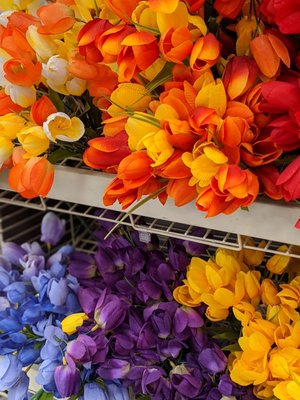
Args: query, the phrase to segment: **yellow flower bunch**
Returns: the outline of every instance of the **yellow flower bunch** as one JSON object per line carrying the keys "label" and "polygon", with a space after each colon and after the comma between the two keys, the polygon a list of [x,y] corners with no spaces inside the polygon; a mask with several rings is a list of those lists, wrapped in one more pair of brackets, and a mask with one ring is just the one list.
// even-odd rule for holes
{"label": "yellow flower bunch", "polygon": [[[245,250],[238,252],[218,249],[213,257],[207,260],[195,257],[191,259],[183,285],[175,289],[173,295],[178,302],[192,307],[196,307],[203,303],[207,305],[206,314],[211,321],[220,321],[229,318],[234,318],[240,322],[242,329],[238,344],[239,350],[232,350],[229,356],[229,367],[231,379],[238,384],[242,386],[254,385],[254,393],[258,398],[273,400],[274,396],[280,400],[298,400],[300,396],[300,315],[298,310],[300,306],[300,276],[295,275],[295,261],[291,261],[290,257],[276,254],[263,263],[264,257],[264,251]],[[278,275],[288,272],[290,279],[287,283],[277,284],[275,279],[270,279],[274,274]],[[281,245],[280,250],[284,252],[285,248]],[[262,275],[271,277],[262,279]],[[294,268],[289,268],[290,263]]]}

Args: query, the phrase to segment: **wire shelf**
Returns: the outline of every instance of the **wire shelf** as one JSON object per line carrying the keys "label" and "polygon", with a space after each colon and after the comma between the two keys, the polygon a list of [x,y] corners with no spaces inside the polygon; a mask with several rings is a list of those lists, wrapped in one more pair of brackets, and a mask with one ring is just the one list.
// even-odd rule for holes
{"label": "wire shelf", "polygon": [[[277,250],[283,243],[269,240],[265,241],[263,246],[256,247],[264,240],[259,238],[250,238],[230,232],[226,232],[207,228],[201,228],[183,223],[179,223],[157,218],[134,215],[127,216],[124,212],[99,208],[60,200],[37,198],[39,199],[28,200],[24,199],[14,192],[3,189],[0,193],[0,211],[2,211],[2,219],[4,223],[8,217],[11,221],[5,231],[4,240],[15,240],[27,235],[32,235],[31,240],[39,235],[34,229],[34,218],[41,220],[44,211],[48,210],[61,214],[66,214],[70,216],[68,227],[72,241],[75,247],[89,253],[96,252],[97,244],[92,237],[92,224],[83,223],[84,220],[89,221],[104,221],[131,227],[141,233],[141,238],[147,241],[152,233],[167,238],[173,238],[206,244],[211,247],[223,248],[237,251],[244,249],[263,251],[268,254],[277,254],[286,255],[300,259],[300,247],[293,245],[287,245],[288,251]],[[19,217],[22,213],[23,208],[31,210],[31,213]],[[21,217],[22,221],[22,229],[18,228],[17,232],[13,229],[18,226]],[[78,222],[75,221],[76,217],[80,219],[80,227],[78,232]],[[19,206],[13,212],[8,207]],[[26,222],[30,222],[30,226],[26,228]],[[3,232],[0,227],[0,240]],[[11,236],[10,232],[15,232]]]}

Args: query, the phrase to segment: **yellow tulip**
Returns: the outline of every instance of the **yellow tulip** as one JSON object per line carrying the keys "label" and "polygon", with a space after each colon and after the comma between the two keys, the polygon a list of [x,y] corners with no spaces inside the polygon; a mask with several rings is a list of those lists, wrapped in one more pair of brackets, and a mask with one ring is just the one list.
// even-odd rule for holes
{"label": "yellow tulip", "polygon": [[179,2],[177,5],[176,9],[171,13],[165,14],[167,13],[162,13],[158,12],[157,15],[157,25],[161,34],[163,35],[167,30],[171,28],[175,29],[179,27],[187,27],[189,22],[188,20],[188,16],[189,14],[186,6],[183,2]]}
{"label": "yellow tulip", "polygon": [[168,141],[169,134],[164,130],[161,129],[156,132],[148,134],[141,140],[137,146],[137,150],[142,150],[140,149],[146,148],[148,156],[154,161],[151,165],[152,167],[156,167],[162,164],[168,160],[171,156],[173,154],[174,150],[173,146]]}
{"label": "yellow tulip", "polygon": [[174,299],[179,303],[185,305],[189,307],[198,307],[201,303],[201,295],[200,295],[192,290],[186,283],[185,285],[174,288],[173,295]]}
{"label": "yellow tulip", "polygon": [[57,54],[57,50],[58,46],[57,41],[52,38],[51,36],[45,35],[38,33],[38,28],[34,25],[30,25],[26,32],[26,38],[31,47],[33,48],[37,55],[40,61],[47,62],[49,58]]}
{"label": "yellow tulip", "polygon": [[256,312],[254,318],[250,320],[248,326],[244,326],[243,329],[243,336],[247,336],[248,337],[252,335],[253,333],[258,332],[262,334],[268,341],[270,346],[272,346],[273,345],[275,340],[274,335],[276,328],[277,330],[277,325],[274,323],[270,321],[263,319],[260,313]]}
{"label": "yellow tulip", "polygon": [[300,375],[300,349],[289,347],[281,349],[274,349],[270,356],[269,367],[273,378],[281,380],[287,380],[292,378],[294,374]]}
{"label": "yellow tulip", "polygon": [[0,136],[0,168],[1,168],[4,162],[11,156],[14,146],[10,138],[4,136]]}
{"label": "yellow tulip", "polygon": [[63,332],[64,332],[68,335],[70,335],[74,334],[77,330],[77,328],[83,325],[84,321],[88,319],[88,316],[84,313],[75,313],[68,316],[62,320],[61,324]]}
{"label": "yellow tulip", "polygon": [[234,305],[232,309],[234,315],[236,319],[240,321],[243,327],[248,325],[251,320],[256,317],[256,312],[255,307],[251,304],[247,302],[241,302],[241,303]]}
{"label": "yellow tulip", "polygon": [[50,141],[55,142],[58,140],[72,142],[79,140],[83,135],[85,131],[84,125],[80,119],[76,117],[71,118],[66,114],[62,112],[58,112],[52,114],[48,116],[47,120],[43,123],[43,128],[46,134]]}
{"label": "yellow tulip", "polygon": [[275,341],[276,343],[279,348],[290,347],[299,348],[300,346],[300,319],[293,324],[294,325],[287,324],[277,327],[274,334]]}
{"label": "yellow tulip", "polygon": [[18,133],[25,127],[27,121],[25,119],[18,115],[14,113],[9,113],[0,117],[0,136],[5,136],[13,140],[14,139],[16,138]]}
{"label": "yellow tulip", "polygon": [[135,151],[139,149],[144,149],[146,145],[143,145],[143,139],[148,136],[156,133],[160,128],[153,124],[147,113],[136,112],[130,117],[129,117],[125,125],[125,129],[128,136],[128,145],[131,151]]}
{"label": "yellow tulip", "polygon": [[24,108],[26,108],[32,105],[36,100],[36,90],[34,86],[28,87],[15,85],[13,84],[8,84],[5,88],[5,93],[9,95],[11,99],[14,103],[19,105]]}
{"label": "yellow tulip", "polygon": [[226,110],[227,104],[227,98],[224,86],[222,80],[218,79],[204,86],[200,89],[198,93],[195,102],[197,108],[201,106],[211,108],[215,110],[220,117],[224,117],[223,116]]}
{"label": "yellow tulip", "polygon": [[278,290],[275,284],[272,280],[268,279],[264,279],[261,284],[261,294],[262,302],[266,305],[276,305],[280,303],[280,300],[277,295],[278,294]]}
{"label": "yellow tulip", "polygon": [[296,278],[288,284],[281,284],[280,286],[281,290],[279,292],[277,296],[280,298],[281,303],[286,305],[294,309],[298,308],[300,305],[300,284],[299,280]]}
{"label": "yellow tulip", "polygon": [[[260,266],[265,256],[265,252],[256,250],[248,249],[243,249],[242,252],[244,259],[245,263],[252,267],[255,267]],[[247,244],[248,245],[255,246],[255,243],[253,239],[249,238],[248,237]],[[261,241],[258,246],[258,248],[264,248],[266,244],[266,242],[265,241]]]}
{"label": "yellow tulip", "polygon": [[147,90],[143,85],[132,83],[121,83],[111,94],[110,98],[112,105],[107,109],[108,113],[112,116],[122,116],[126,117],[131,113],[135,111],[142,111],[142,112],[146,110],[151,100],[151,96],[149,94]]}
{"label": "yellow tulip", "polygon": [[300,374],[294,374],[293,376],[294,380],[287,380],[283,382],[281,382],[275,387],[273,392],[277,399],[282,400],[297,400],[299,399],[300,389]]}
{"label": "yellow tulip", "polygon": [[32,126],[22,130],[18,135],[18,139],[23,148],[27,153],[23,158],[29,158],[32,156],[37,156],[45,152],[49,148],[50,142],[46,135],[44,129],[40,126]]}
{"label": "yellow tulip", "polygon": [[149,3],[146,1],[140,1],[135,9],[132,14],[132,20],[135,25],[136,23],[136,27],[137,31],[147,31],[147,28],[154,29],[158,29],[157,22],[157,16],[156,12],[155,12],[149,8]]}
{"label": "yellow tulip", "polygon": [[[278,255],[276,254],[269,259],[266,264],[267,269],[271,272],[277,274],[283,274],[288,265],[290,261],[290,257],[288,256]],[[283,245],[278,248],[278,251],[280,251],[284,252],[288,250],[288,247],[285,245]]]}

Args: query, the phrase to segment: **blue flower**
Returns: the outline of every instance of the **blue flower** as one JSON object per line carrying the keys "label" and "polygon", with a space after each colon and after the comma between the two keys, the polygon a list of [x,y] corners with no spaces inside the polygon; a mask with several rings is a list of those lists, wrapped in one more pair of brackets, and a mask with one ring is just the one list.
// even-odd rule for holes
{"label": "blue flower", "polygon": [[3,256],[12,264],[18,266],[20,266],[20,262],[19,260],[23,258],[23,257],[28,252],[20,246],[12,242],[7,242],[3,244],[2,249]]}
{"label": "blue flower", "polygon": [[106,400],[110,399],[106,394],[103,389],[99,386],[99,384],[92,382],[93,383],[89,383],[85,384],[84,389],[83,400]]}
{"label": "blue flower", "polygon": [[52,392],[56,391],[56,388],[54,380],[54,374],[55,368],[61,364],[59,361],[48,360],[44,360],[39,366],[38,375],[37,373],[36,379],[36,383],[44,387],[44,389],[50,392]]}
{"label": "blue flower", "polygon": [[10,274],[7,270],[0,266],[0,291],[1,291],[7,287],[12,281],[11,275]]}
{"label": "blue flower", "polygon": [[129,400],[129,397],[128,392],[126,388],[120,385],[118,385],[114,383],[108,383],[106,387],[108,394],[108,396],[109,400]]}
{"label": "blue flower", "polygon": [[21,303],[25,300],[26,296],[26,288],[24,283],[22,282],[14,282],[7,286],[4,290],[7,294],[7,297],[10,302],[10,303],[14,304]]}
{"label": "blue flower", "polygon": [[0,391],[10,390],[17,382],[21,377],[22,373],[22,366],[21,362],[14,356],[12,355],[8,355],[3,357],[2,361],[0,363]]}
{"label": "blue flower", "polygon": [[23,372],[22,372],[21,376],[14,386],[9,390],[8,395],[8,400],[27,400],[28,398],[28,393],[29,379],[27,375]]}
{"label": "blue flower", "polygon": [[40,350],[36,348],[35,347],[35,343],[29,343],[22,347],[20,351],[19,349],[18,356],[18,358],[24,367],[29,365],[35,362],[38,358],[40,354]]}

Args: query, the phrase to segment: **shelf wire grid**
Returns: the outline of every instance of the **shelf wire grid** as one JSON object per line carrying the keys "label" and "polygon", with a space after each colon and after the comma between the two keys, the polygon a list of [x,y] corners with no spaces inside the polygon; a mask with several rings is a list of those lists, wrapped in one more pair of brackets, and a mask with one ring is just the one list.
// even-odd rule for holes
{"label": "shelf wire grid", "polygon": [[[80,247],[84,245],[85,251],[92,253],[96,248],[96,244],[91,237],[92,229],[86,224],[85,229],[81,229],[79,233],[74,231],[74,219],[76,217],[81,218],[81,224],[84,219],[89,220],[111,222],[112,226],[117,224],[131,227],[139,232],[141,237],[148,241],[151,234],[155,234],[167,238],[173,238],[206,244],[211,247],[223,248],[238,251],[244,249],[262,251],[269,254],[274,254],[285,255],[300,259],[300,247],[292,245],[287,245],[287,251],[282,251],[278,249],[282,244],[274,241],[264,241],[262,246],[263,239],[257,238],[245,238],[238,234],[197,227],[189,225],[156,218],[134,215],[127,216],[125,212],[93,207],[59,200],[38,198],[31,200],[24,199],[14,192],[7,190],[0,190],[0,204],[25,207],[36,211],[42,213],[47,210],[62,214],[67,214],[73,218],[70,218],[70,233],[73,240],[73,244]],[[1,227],[0,229],[0,241],[1,239]],[[8,212],[2,212],[3,215]]]}

